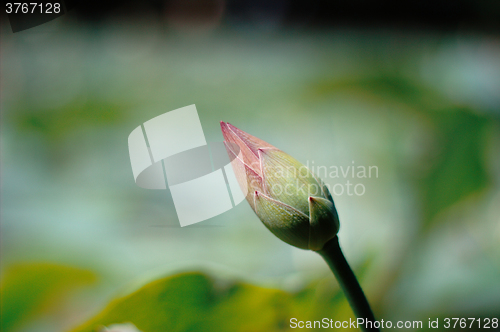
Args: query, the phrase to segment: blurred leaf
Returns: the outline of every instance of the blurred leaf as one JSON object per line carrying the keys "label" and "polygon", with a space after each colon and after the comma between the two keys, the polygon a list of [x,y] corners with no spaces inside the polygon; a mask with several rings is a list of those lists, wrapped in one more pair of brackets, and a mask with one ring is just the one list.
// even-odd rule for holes
{"label": "blurred leaf", "polygon": [[424,228],[428,228],[432,223],[434,218],[438,213],[465,198],[471,194],[486,188],[490,180],[484,162],[485,150],[484,131],[487,127],[488,123],[486,119],[465,109],[455,109],[445,114],[438,114],[433,117],[438,132],[437,136],[438,152],[432,159],[432,166],[427,174],[422,179],[417,179],[423,211]]}
{"label": "blurred leaf", "polygon": [[89,125],[93,126],[118,124],[125,120],[127,106],[125,105],[100,100],[83,98],[77,98],[66,104],[55,108],[40,110],[36,106],[28,103],[18,105],[17,111],[13,113],[14,121],[18,128],[21,130],[33,131],[42,134],[44,138],[50,141],[57,141],[64,138],[65,136],[78,129]]}
{"label": "blurred leaf", "polygon": [[431,165],[428,169],[413,169],[411,173],[412,179],[415,183],[420,197],[420,203],[422,214],[422,232],[427,230],[440,218],[435,218],[437,214],[472,194],[486,188],[489,182],[489,176],[484,163],[485,148],[484,133],[491,121],[496,121],[493,117],[479,113],[467,107],[460,107],[454,104],[436,91],[401,76],[381,75],[357,80],[335,81],[326,80],[314,83],[308,97],[317,98],[324,98],[335,92],[347,90],[360,94],[368,93],[371,98],[377,99],[385,104],[389,102],[399,104],[402,109],[409,109],[415,112],[429,124],[434,133],[434,140],[428,151],[425,164]]}
{"label": "blurred leaf", "polygon": [[297,293],[291,293],[279,290],[263,288],[239,282],[230,284],[220,280],[215,280],[202,273],[184,273],[151,282],[133,293],[113,301],[99,314],[88,322],[77,328],[72,332],[97,331],[104,326],[130,322],[143,332],[210,331],[226,332],[243,331],[253,332],[284,331],[290,330],[290,318],[295,317],[301,320],[320,320],[325,317],[333,319],[348,319],[353,316],[345,299],[336,287],[333,277],[326,282],[315,283]]}
{"label": "blurred leaf", "polygon": [[34,318],[41,313],[48,307],[61,300],[62,297],[71,291],[81,286],[92,283],[96,280],[96,276],[92,273],[88,271],[70,267],[62,266],[46,263],[39,263],[37,264],[19,264],[13,265],[6,269],[3,274],[0,290],[1,304],[1,317],[0,326],[2,332],[13,331],[29,320]]}
{"label": "blurred leaf", "polygon": [[449,101],[436,91],[430,88],[400,76],[388,75],[382,74],[369,77],[363,77],[358,79],[340,80],[323,80],[312,83],[310,91],[306,95],[310,98],[324,98],[330,96],[336,92],[348,90],[357,93],[369,92],[372,98],[378,99],[386,104],[388,101],[400,103],[409,106],[418,111],[426,113],[431,110],[435,110],[451,105]]}

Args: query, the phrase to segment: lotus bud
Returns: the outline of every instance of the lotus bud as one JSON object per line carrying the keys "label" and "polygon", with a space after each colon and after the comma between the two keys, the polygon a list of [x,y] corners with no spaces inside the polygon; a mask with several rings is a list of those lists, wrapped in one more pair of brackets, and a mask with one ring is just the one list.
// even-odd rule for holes
{"label": "lotus bud", "polygon": [[335,237],[339,229],[339,220],[332,197],[328,189],[321,180],[317,177],[304,165],[289,155],[266,142],[259,139],[239,129],[228,123],[220,122],[226,148],[230,157],[233,169],[240,186],[253,210],[268,229],[279,238],[289,244],[302,249],[321,250],[327,241]]}

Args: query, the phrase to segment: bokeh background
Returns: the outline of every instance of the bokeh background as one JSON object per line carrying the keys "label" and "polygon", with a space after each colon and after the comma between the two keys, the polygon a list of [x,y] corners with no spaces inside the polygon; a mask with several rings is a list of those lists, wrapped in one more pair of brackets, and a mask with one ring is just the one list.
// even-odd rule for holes
{"label": "bokeh background", "polygon": [[[326,167],[377,166],[379,177],[363,178],[348,176],[322,178],[330,185],[360,182],[366,189],[364,195],[333,195],[341,221],[340,242],[380,320],[422,320],[439,319],[441,328],[445,317],[500,317],[500,8],[496,1],[408,1],[403,7],[400,2],[242,1],[197,1],[89,2],[77,5],[64,16],[34,28],[13,34],[4,13],[1,22],[1,331],[87,331],[129,321],[142,331],[288,331],[291,316],[301,320],[328,318],[343,320],[353,316],[325,263],[314,253],[293,248],[278,240],[264,227],[245,202],[223,214],[193,226],[180,228],[169,191],[139,189],[134,183],[128,154],[127,137],[136,126],[162,113],[195,103],[208,141],[222,141],[218,121],[225,120],[293,155],[302,162]],[[134,327],[114,327],[126,331]]]}

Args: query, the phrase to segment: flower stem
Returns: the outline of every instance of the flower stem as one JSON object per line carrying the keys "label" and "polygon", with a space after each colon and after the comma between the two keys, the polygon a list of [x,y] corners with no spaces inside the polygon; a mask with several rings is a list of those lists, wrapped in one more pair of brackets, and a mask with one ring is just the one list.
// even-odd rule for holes
{"label": "flower stem", "polygon": [[[317,251],[325,260],[335,275],[356,317],[364,319],[364,324],[361,325],[362,331],[379,332],[379,328],[373,327],[375,320],[374,316],[367,300],[354,274],[344,256],[340,247],[338,237],[336,236],[327,242],[322,249]],[[367,326],[366,321],[371,321],[372,323]]]}

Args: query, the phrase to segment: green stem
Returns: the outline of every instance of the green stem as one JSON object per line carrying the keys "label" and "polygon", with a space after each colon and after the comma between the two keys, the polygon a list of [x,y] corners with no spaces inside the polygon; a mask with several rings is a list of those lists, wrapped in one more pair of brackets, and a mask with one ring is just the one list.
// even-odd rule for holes
{"label": "green stem", "polygon": [[333,272],[345,294],[348,301],[355,315],[358,319],[363,318],[364,320],[373,322],[372,324],[368,323],[368,327],[365,323],[362,326],[362,331],[379,332],[379,328],[373,327],[375,320],[374,316],[367,300],[354,274],[346,260],[339,245],[338,237],[336,235],[333,239],[329,240],[321,250],[317,251],[325,260]]}

